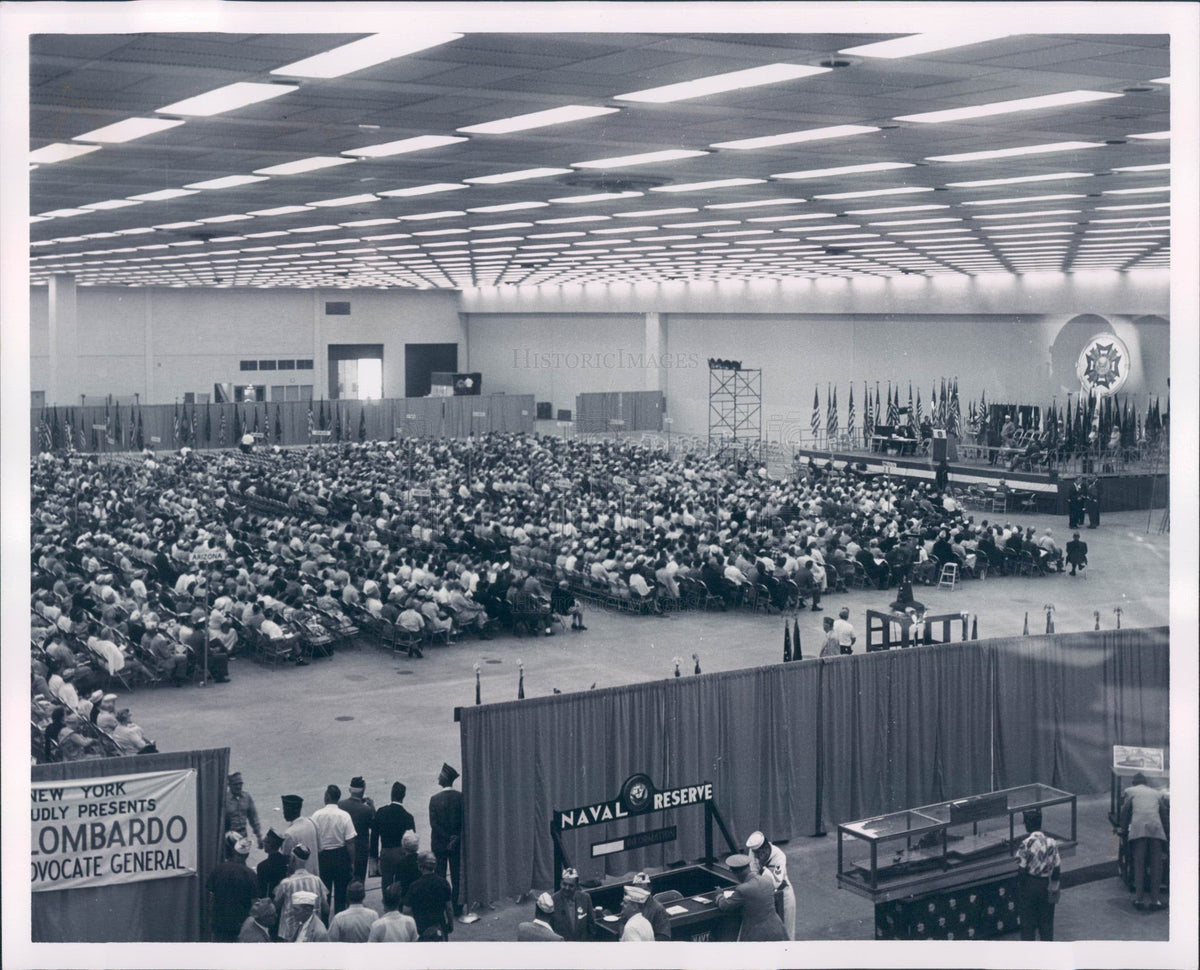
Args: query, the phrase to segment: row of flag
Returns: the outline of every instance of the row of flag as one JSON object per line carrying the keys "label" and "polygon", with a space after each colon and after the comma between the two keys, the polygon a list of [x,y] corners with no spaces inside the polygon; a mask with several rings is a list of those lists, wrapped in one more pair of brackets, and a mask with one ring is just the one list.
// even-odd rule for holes
{"label": "row of flag", "polygon": [[[894,389],[888,381],[885,399],[881,401],[881,382],[876,382],[873,403],[868,383],[864,382],[863,394],[862,437],[864,441],[869,440],[878,425],[897,426],[908,424],[916,432],[925,419],[924,409],[919,388],[914,403],[913,388],[909,383],[907,405],[902,404],[899,384]],[[954,435],[960,433],[962,418],[957,379],[949,382],[942,378],[940,395],[936,384],[931,390],[929,402],[930,410],[929,419],[933,428],[943,428]],[[825,420],[821,418],[819,388],[815,388],[810,426],[813,440],[819,439],[823,428],[827,438],[832,439],[840,434],[840,426],[837,387],[827,385]],[[853,382],[848,391],[846,434],[856,436],[858,429]]]}
{"label": "row of flag", "polygon": [[[1164,421],[1159,398],[1147,399],[1145,415],[1120,396],[1091,394],[1075,403],[1074,411],[1069,397],[1065,409],[1055,401],[1049,406],[1029,410],[1030,429],[1043,436],[1048,432],[1051,445],[1082,451],[1091,444],[1108,445],[1114,426],[1120,430],[1122,446],[1127,447],[1142,441],[1157,442],[1163,433]],[[986,403],[986,393],[981,393],[978,404],[970,400],[965,423],[960,402],[957,378],[949,381],[943,379],[930,389],[928,419],[931,427],[945,429],[948,434],[977,436],[990,430],[999,431],[1004,418],[1002,407]],[[881,382],[876,382],[873,402],[869,386],[864,382],[861,432],[863,441],[869,441],[877,426],[910,426],[916,434],[927,418],[919,388],[915,395],[910,382],[906,405],[902,404],[899,384],[894,389],[889,381],[881,400]],[[829,441],[841,434],[837,386],[827,385],[825,412],[822,420],[819,389],[815,387],[810,425],[813,441],[819,440],[823,433]],[[851,383],[848,396],[845,434],[856,437],[858,430],[854,387]],[[1027,413],[1019,410],[1013,418],[1019,427],[1025,427]]]}
{"label": "row of flag", "polygon": [[[86,450],[97,451],[109,449],[144,449],[149,442],[140,405],[113,405],[105,403],[102,424],[94,410],[69,406],[60,410],[58,406],[42,407],[38,426],[39,450],[50,452]],[[267,444],[283,442],[283,426],[280,406],[276,404],[272,421],[270,405],[263,403],[261,424],[258,404],[232,406],[232,430],[229,419],[230,409],[223,405],[217,405],[219,417],[214,426],[213,404],[193,405],[175,403],[170,429],[171,441],[160,443],[172,447],[226,447],[237,444],[246,433],[260,434]],[[350,439],[350,419],[343,420],[343,408],[335,402],[330,402],[332,417],[332,438],[339,442]],[[357,440],[363,442],[367,435],[365,412],[363,408],[358,415]],[[330,420],[326,416],[326,401],[320,401],[320,430],[327,429]],[[311,439],[314,426],[313,406],[310,401],[308,409],[308,431]]]}

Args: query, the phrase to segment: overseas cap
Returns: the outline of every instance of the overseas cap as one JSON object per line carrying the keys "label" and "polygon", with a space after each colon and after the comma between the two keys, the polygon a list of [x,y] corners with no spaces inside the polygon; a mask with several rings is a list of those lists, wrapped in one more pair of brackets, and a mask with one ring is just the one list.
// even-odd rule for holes
{"label": "overseas cap", "polygon": [[538,910],[543,913],[550,914],[554,912],[555,906],[552,896],[547,892],[543,892],[536,898],[536,905]]}

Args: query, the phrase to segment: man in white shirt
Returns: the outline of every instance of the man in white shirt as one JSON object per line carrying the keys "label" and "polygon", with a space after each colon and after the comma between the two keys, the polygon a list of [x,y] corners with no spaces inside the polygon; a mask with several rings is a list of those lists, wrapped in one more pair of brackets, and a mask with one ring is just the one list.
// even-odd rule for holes
{"label": "man in white shirt", "polygon": [[336,785],[329,785],[325,791],[323,807],[312,814],[311,819],[317,830],[320,849],[318,856],[319,873],[323,883],[333,892],[333,905],[331,911],[335,914],[346,908],[348,886],[353,874],[353,861],[357,834],[351,815],[336,804],[341,798],[341,789]]}
{"label": "man in white shirt", "polygon": [[839,617],[834,623],[834,633],[837,637],[841,654],[846,655],[852,653],[852,647],[856,640],[855,630],[849,619],[850,612],[848,607],[843,607],[839,612]]}
{"label": "man in white shirt", "polygon": [[370,936],[372,927],[379,917],[376,911],[364,906],[365,890],[363,883],[356,880],[347,887],[347,908],[337,914],[331,919],[328,930],[330,942],[343,942],[350,943],[367,942]]}

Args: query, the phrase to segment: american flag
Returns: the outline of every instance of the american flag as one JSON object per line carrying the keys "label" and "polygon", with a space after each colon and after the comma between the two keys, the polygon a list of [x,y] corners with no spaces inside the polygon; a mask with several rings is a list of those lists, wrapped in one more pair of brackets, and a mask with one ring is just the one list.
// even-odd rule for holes
{"label": "american flag", "polygon": [[811,429],[814,446],[819,438],[821,425],[819,406],[819,393],[815,386],[814,395],[813,408],[811,418]]}
{"label": "american flag", "polygon": [[307,427],[308,435],[311,439],[314,429],[314,414],[311,399],[309,399],[307,413]]}
{"label": "american flag", "polygon": [[852,382],[849,392],[847,427],[848,433],[853,436],[855,433],[856,417],[853,393],[853,384]]}
{"label": "american flag", "polygon": [[838,434],[839,426],[837,408],[836,387],[834,387],[833,392],[832,402],[829,407],[827,418],[827,434],[831,442]]}

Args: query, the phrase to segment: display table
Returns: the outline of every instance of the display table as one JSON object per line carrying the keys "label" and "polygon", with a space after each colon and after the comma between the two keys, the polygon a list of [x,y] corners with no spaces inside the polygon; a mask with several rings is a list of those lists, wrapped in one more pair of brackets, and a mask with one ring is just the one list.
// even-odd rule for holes
{"label": "display table", "polygon": [[838,825],[838,886],[870,900],[876,905],[876,934],[878,938],[921,939],[981,938],[1012,932],[1016,927],[1015,908],[1010,908],[1016,871],[1015,853],[1025,836],[1021,814],[1034,807],[1043,811],[1043,831],[1057,840],[1061,857],[1073,854],[1076,846],[1076,796],[1046,785],[1030,784]]}
{"label": "display table", "polygon": [[[867,653],[898,647],[904,648],[922,644],[947,643],[954,641],[953,625],[961,624],[962,641],[967,638],[967,613],[958,613],[935,615],[925,615],[917,623],[906,613],[877,611],[868,609],[866,613],[867,621]],[[941,628],[940,634],[934,629],[938,624]]]}
{"label": "display table", "polygon": [[[715,901],[718,894],[737,885],[737,880],[725,867],[701,864],[664,871],[651,877],[651,893],[656,896],[673,890],[681,895],[681,899],[662,902],[668,911],[673,940],[699,942],[736,940],[741,922],[741,914],[737,912],[727,913],[718,909]],[[625,888],[629,880],[589,890],[594,906],[601,910],[596,919],[596,936],[601,941],[618,939],[622,922],[619,915]]]}

